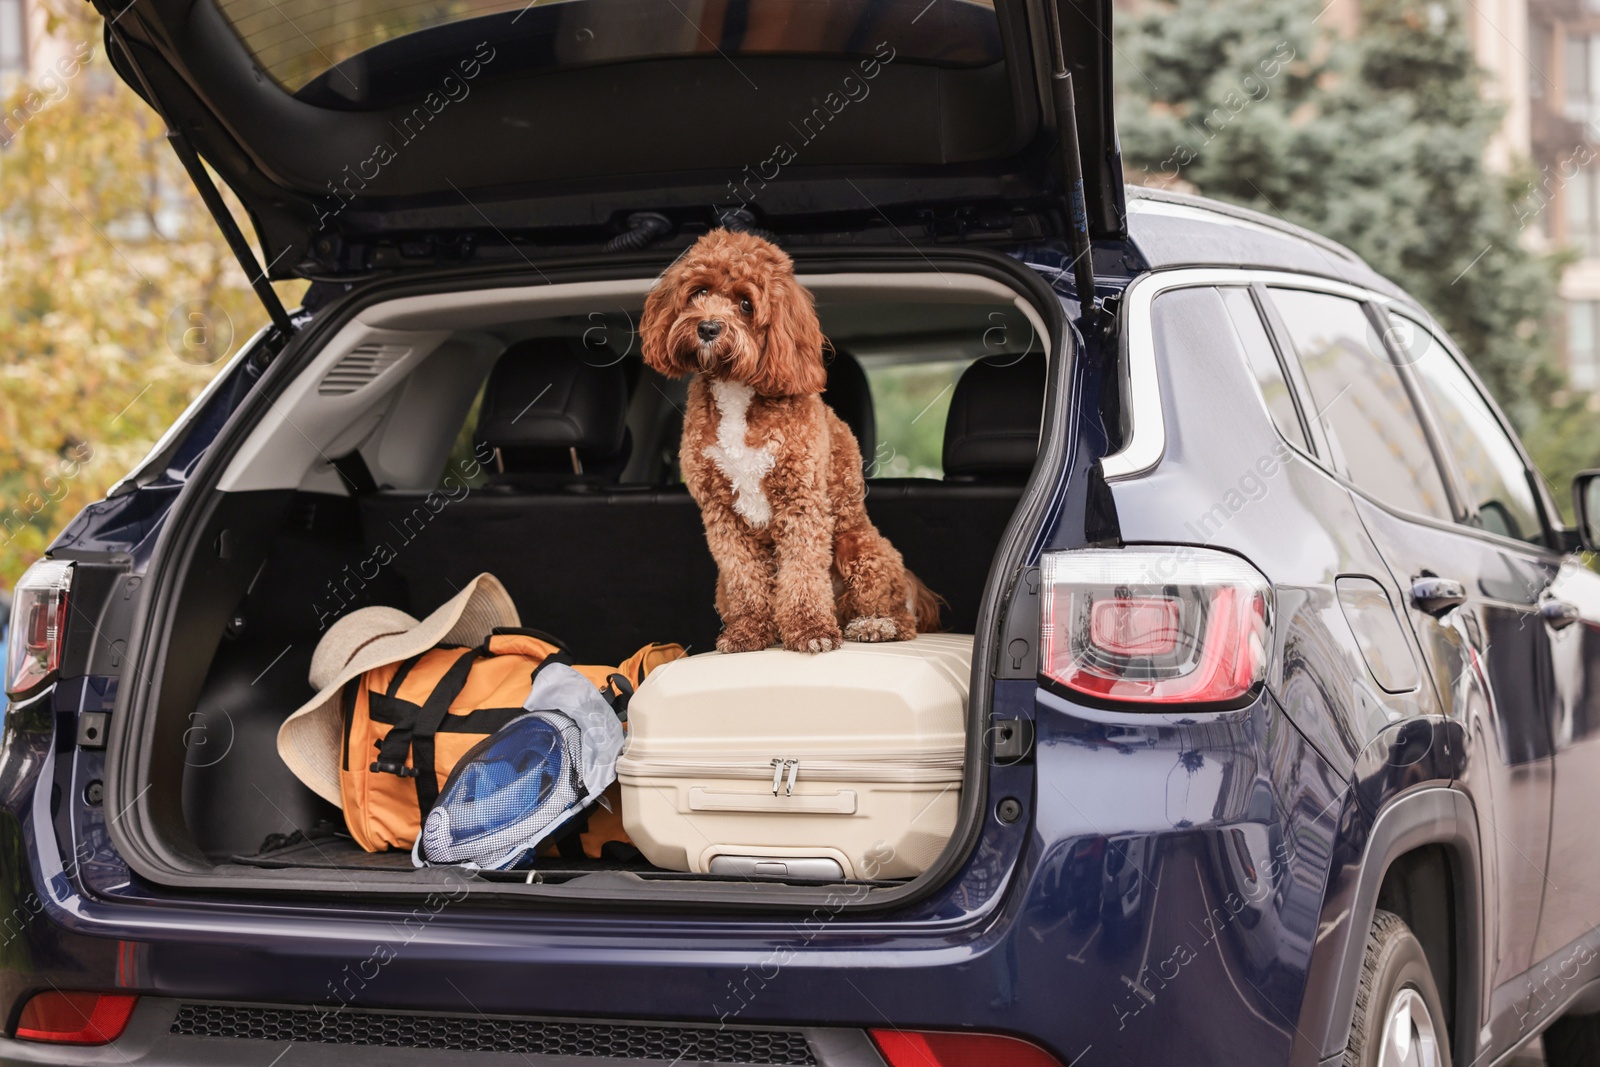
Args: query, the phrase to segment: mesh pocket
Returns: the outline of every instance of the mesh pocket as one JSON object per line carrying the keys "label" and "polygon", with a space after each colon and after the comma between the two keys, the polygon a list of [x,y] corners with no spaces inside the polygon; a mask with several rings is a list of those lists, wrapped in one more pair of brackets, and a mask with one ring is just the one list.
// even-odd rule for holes
{"label": "mesh pocket", "polygon": [[502,868],[513,866],[529,851],[533,851],[590,797],[581,776],[581,731],[570,717],[557,711],[536,711],[513,720],[462,760],[424,824],[417,848],[418,858],[432,864],[470,863],[481,867]]}

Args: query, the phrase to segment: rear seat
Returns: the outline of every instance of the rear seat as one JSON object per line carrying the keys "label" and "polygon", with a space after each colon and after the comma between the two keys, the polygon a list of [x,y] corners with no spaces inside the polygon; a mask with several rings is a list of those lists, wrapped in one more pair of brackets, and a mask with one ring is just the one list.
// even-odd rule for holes
{"label": "rear seat", "polygon": [[[387,538],[396,552],[392,567],[406,580],[411,611],[429,611],[482,570],[503,579],[527,623],[563,637],[586,662],[617,661],[648,640],[674,640],[709,650],[720,627],[713,606],[716,571],[705,542],[697,507],[681,485],[649,487],[612,485],[597,480],[599,470],[621,470],[617,452],[598,465],[592,458],[598,446],[612,441],[626,409],[626,396],[613,390],[606,405],[593,399],[601,393],[580,385],[589,372],[572,369],[571,388],[541,392],[549,380],[526,368],[503,373],[498,364],[490,380],[500,379],[492,409],[486,392],[484,411],[495,419],[477,434],[509,460],[489,491],[474,492],[445,506],[419,529],[405,524],[423,493],[381,492],[361,498],[364,534],[371,544]],[[868,513],[924,581],[949,601],[943,623],[955,632],[972,632],[988,569],[1033,463],[1043,401],[1044,358],[1032,355],[1003,365],[980,362],[967,370],[953,391],[944,447],[947,480],[881,479],[868,483]],[[849,403],[842,387],[834,399],[848,423],[871,418],[870,394],[860,390]],[[582,473],[559,469],[564,448],[577,448]]]}
{"label": "rear seat", "polygon": [[505,583],[524,621],[568,641],[582,662],[618,661],[649,640],[677,640],[709,649],[719,629],[712,601],[716,572],[705,543],[697,508],[682,485],[625,485],[618,482],[629,456],[627,363],[597,366],[572,353],[564,339],[539,339],[510,346],[491,370],[473,440],[495,449],[487,487],[448,503],[431,515],[418,507],[424,492],[383,492],[360,497],[363,535],[371,544],[386,539],[394,550],[393,569],[406,580],[408,607],[414,612],[430,611],[482,570],[492,572]]}

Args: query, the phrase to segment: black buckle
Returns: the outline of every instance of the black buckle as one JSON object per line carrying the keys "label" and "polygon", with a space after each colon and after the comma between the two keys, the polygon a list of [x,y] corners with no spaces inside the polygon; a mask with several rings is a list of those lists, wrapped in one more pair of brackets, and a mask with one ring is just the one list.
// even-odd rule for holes
{"label": "black buckle", "polygon": [[370,764],[369,769],[370,773],[387,773],[396,775],[402,778],[414,778],[417,774],[416,769],[397,762],[379,760]]}

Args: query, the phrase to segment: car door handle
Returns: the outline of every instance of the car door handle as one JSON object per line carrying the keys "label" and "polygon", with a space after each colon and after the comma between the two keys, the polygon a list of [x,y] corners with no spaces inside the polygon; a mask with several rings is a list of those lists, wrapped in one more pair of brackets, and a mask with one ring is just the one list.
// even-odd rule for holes
{"label": "car door handle", "polygon": [[1431,575],[1424,575],[1413,580],[1410,591],[1412,601],[1418,610],[1435,617],[1441,617],[1467,601],[1466,588],[1458,581]]}
{"label": "car door handle", "polygon": [[1545,622],[1554,630],[1562,630],[1581,619],[1581,611],[1578,606],[1554,597],[1544,597],[1539,604],[1539,611]]}

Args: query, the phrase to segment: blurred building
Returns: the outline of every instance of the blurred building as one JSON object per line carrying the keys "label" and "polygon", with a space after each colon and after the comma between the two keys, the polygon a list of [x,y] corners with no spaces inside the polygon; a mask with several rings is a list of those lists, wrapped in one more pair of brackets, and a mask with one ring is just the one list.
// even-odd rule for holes
{"label": "blurred building", "polygon": [[0,83],[25,75],[28,69],[28,43],[30,36],[28,29],[28,4],[23,0],[0,0]]}
{"label": "blurred building", "polygon": [[1580,258],[1566,271],[1561,288],[1567,314],[1566,357],[1574,385],[1600,389],[1600,3],[1595,0],[1526,0],[1527,47],[1522,91],[1528,99],[1530,117],[1526,155],[1539,171],[1539,186],[1534,202],[1539,214],[1531,221],[1535,240],[1569,249]]}
{"label": "blurred building", "polygon": [[[1467,21],[1478,61],[1486,75],[1482,92],[1503,107],[1502,123],[1489,148],[1488,165],[1502,171],[1531,166],[1536,185],[1523,214],[1525,237],[1531,246],[1545,250],[1567,249],[1578,259],[1565,271],[1560,288],[1565,318],[1564,358],[1574,386],[1600,391],[1600,0],[1437,0],[1457,3]],[[1328,0],[1316,19],[1325,29],[1344,34],[1360,34],[1360,0]],[[1120,7],[1136,6],[1142,0],[1117,0]]]}
{"label": "blurred building", "polygon": [[[0,0],[0,92],[7,92],[25,83],[37,83],[69,53],[78,42],[68,41],[60,34],[51,34],[49,14],[45,0]],[[92,43],[97,50],[102,44],[97,36]],[[65,0],[76,7],[80,0]],[[49,95],[49,84],[43,87]]]}

